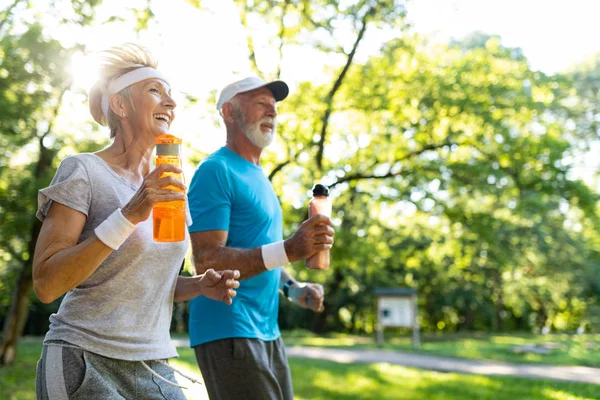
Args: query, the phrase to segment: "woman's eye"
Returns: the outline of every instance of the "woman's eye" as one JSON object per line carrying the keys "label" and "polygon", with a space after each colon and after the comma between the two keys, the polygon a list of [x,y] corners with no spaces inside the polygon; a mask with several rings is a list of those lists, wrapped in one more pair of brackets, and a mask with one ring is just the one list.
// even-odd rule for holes
{"label": "woman's eye", "polygon": [[150,91],[155,93],[159,93],[159,90],[156,88],[151,88]]}

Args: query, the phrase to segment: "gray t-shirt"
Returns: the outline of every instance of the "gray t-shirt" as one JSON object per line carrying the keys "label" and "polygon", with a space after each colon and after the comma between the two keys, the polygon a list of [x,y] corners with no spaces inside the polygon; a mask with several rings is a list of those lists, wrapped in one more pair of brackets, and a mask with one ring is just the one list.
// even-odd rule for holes
{"label": "gray t-shirt", "polygon": [[[188,248],[189,239],[186,231],[186,240],[174,243],[160,243],[153,240],[152,218],[138,224],[135,230],[119,249],[112,252],[89,278],[66,294],[57,313],[50,316],[50,329],[44,340],[63,340],[106,357],[132,361],[160,359],[177,357],[176,349],[170,344],[169,330],[171,321],[174,292],[178,274]],[[85,153],[68,157],[63,160],[50,186],[39,191],[37,217],[43,221],[53,201],[60,203],[86,215],[87,219],[79,240],[83,241],[94,234],[94,229],[118,208],[123,208],[139,188],[122,178],[99,157],[93,154]]]}

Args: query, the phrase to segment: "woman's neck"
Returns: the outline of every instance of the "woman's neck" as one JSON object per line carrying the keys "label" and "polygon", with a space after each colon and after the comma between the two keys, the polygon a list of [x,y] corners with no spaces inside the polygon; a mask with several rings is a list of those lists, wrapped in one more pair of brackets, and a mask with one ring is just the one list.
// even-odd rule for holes
{"label": "woman's neck", "polygon": [[117,132],[112,144],[106,148],[96,153],[99,156],[117,172],[125,178],[134,183],[140,184],[145,176],[150,172],[153,152],[155,147],[154,141],[149,139],[147,135],[129,135]]}

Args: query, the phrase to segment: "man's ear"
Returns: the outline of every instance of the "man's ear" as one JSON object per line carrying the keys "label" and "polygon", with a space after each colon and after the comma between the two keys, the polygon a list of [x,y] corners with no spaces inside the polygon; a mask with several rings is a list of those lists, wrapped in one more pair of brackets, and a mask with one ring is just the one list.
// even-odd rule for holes
{"label": "man's ear", "polygon": [[125,100],[122,96],[118,95],[114,95],[109,97],[109,106],[110,108],[118,117],[125,118],[127,117],[127,110],[125,104]]}
{"label": "man's ear", "polygon": [[221,114],[225,122],[230,123],[234,123],[234,108],[232,104],[230,103],[226,103],[222,106],[221,110]]}

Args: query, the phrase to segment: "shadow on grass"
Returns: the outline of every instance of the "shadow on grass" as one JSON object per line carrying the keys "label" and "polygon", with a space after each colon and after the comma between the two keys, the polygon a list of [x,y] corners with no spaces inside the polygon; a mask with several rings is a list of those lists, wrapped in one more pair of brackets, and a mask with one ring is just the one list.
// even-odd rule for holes
{"label": "shadow on grass", "polygon": [[[529,334],[509,334],[505,335],[476,333],[441,334],[427,334],[422,336],[422,347],[418,350],[413,349],[410,337],[403,335],[388,335],[383,346],[384,350],[399,351],[469,359],[553,365],[573,365],[593,367],[600,367],[600,352],[593,349],[600,349],[600,335],[596,334],[579,335],[555,334],[542,336]],[[284,331],[284,340],[287,345],[345,348],[350,349],[378,349],[374,337],[335,333],[319,336],[307,331],[297,331]],[[553,344],[553,348],[546,355],[529,353],[519,354],[515,351],[517,347],[527,345]]]}
{"label": "shadow on grass", "polygon": [[342,400],[359,399],[407,400],[412,399],[475,399],[506,400],[529,399],[533,400],[594,399],[600,398],[600,386],[546,381],[534,381],[525,379],[492,377],[423,371],[386,364],[378,364],[358,365],[300,359],[290,359],[296,395],[301,399],[338,399]]}

